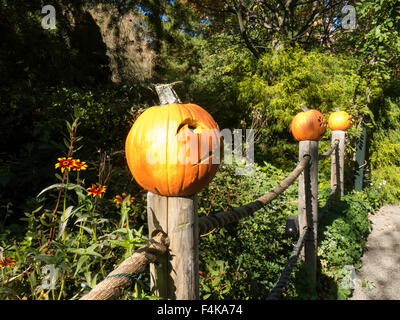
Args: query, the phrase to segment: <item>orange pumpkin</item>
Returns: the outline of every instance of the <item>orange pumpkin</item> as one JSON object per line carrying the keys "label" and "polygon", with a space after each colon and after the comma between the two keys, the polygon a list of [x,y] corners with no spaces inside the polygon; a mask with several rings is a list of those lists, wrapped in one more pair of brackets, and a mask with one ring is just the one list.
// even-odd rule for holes
{"label": "orange pumpkin", "polygon": [[351,123],[351,118],[349,114],[347,112],[336,109],[336,111],[331,114],[328,120],[328,124],[331,130],[346,130],[350,127]]}
{"label": "orange pumpkin", "polygon": [[313,109],[310,110],[306,108],[303,108],[304,111],[297,114],[293,119],[290,126],[292,133],[294,137],[297,141],[307,140],[311,140],[318,141],[322,137],[326,130],[326,120],[322,113],[317,110]]}
{"label": "orange pumpkin", "polygon": [[125,147],[127,163],[132,174],[139,185],[150,192],[166,196],[187,196],[195,194],[208,185],[218,170],[223,144],[218,125],[209,113],[199,106],[194,104],[168,104],[160,106],[154,106],[148,109],[139,116],[133,125],[127,137]]}

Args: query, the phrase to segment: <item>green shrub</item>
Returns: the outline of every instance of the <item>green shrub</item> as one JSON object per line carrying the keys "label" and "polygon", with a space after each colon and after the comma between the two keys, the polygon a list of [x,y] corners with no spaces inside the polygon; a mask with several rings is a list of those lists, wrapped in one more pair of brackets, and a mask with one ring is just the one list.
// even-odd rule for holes
{"label": "green shrub", "polygon": [[[361,258],[366,240],[372,228],[368,215],[374,212],[382,203],[376,201],[376,190],[371,189],[367,189],[362,192],[354,192],[347,194],[334,204],[325,215],[322,219],[319,225],[319,239],[318,254],[321,267],[321,274],[331,279],[336,284],[337,292],[328,296],[329,299],[344,299],[350,295],[350,290],[346,290],[341,286],[340,281],[344,276],[343,269],[346,266],[353,266],[356,268],[361,268]],[[320,288],[322,292],[325,288]]]}
{"label": "green shrub", "polygon": [[[329,114],[337,108],[345,110],[354,116],[360,111],[354,105],[354,95],[361,78],[356,74],[357,66],[354,60],[337,54],[324,53],[316,50],[306,51],[296,47],[279,51],[268,52],[261,57],[253,71],[244,75],[239,84],[239,101],[253,110],[258,110],[264,120],[255,127],[260,133],[258,154],[260,158],[274,164],[280,168],[287,168],[287,159],[297,155],[296,145],[289,128],[294,115],[301,111],[300,104],[304,103],[309,107],[321,111],[327,119]],[[329,129],[325,136],[329,137]],[[257,123],[254,118],[253,123]]]}
{"label": "green shrub", "polygon": [[[286,216],[296,214],[297,184],[294,184],[282,195],[270,204],[253,215],[238,222],[216,230],[200,240],[201,298],[206,299],[265,299],[280,276],[290,254],[293,239],[286,237],[284,231]],[[283,171],[265,163],[263,167],[255,166],[254,174],[247,176],[235,175],[235,166],[222,165],[221,169],[208,188],[200,192],[200,215],[212,213],[211,207],[216,211],[225,211],[231,206],[243,205],[254,200],[266,192],[273,189],[287,175]],[[294,294],[294,287],[291,283],[285,291]]]}
{"label": "green shrub", "polygon": [[[0,96],[1,110],[11,110],[7,112],[0,112],[0,126],[9,127],[9,130],[4,130],[4,138],[0,142],[0,204],[5,205],[9,202],[13,203],[16,218],[21,217],[25,210],[34,210],[30,203],[37,193],[44,186],[52,183],[54,162],[64,151],[66,147],[64,133],[65,122],[79,116],[80,120],[79,133],[86,139],[81,143],[84,147],[80,152],[80,157],[94,164],[98,163],[101,152],[106,152],[115,168],[125,169],[126,165],[123,152],[126,136],[139,109],[145,107],[150,103],[152,95],[146,87],[140,88],[133,86],[120,86],[116,85],[97,89],[89,88],[54,88],[45,90],[39,87],[13,95],[8,89],[0,89]],[[127,184],[130,177],[128,173],[119,183]],[[89,174],[97,174],[91,170]],[[5,97],[11,94],[11,99]]]}
{"label": "green shrub", "polygon": [[[0,299],[50,299],[54,300],[67,299],[75,299],[84,294],[85,290],[82,285],[93,287],[126,258],[130,256],[136,248],[144,244],[147,239],[143,222],[145,199],[141,193],[130,193],[126,186],[114,185],[107,176],[109,165],[105,159],[101,159],[97,164],[87,163],[87,168],[83,170],[60,170],[54,163],[63,163],[61,158],[66,154],[86,162],[78,145],[80,137],[76,135],[77,121],[72,124],[67,122],[68,130],[65,143],[68,151],[58,155],[60,162],[52,161],[53,185],[36,191],[37,196],[31,200],[34,210],[26,209],[22,218],[13,223],[5,220],[14,214],[10,203],[2,207],[7,212],[0,224],[0,238],[1,256],[11,257],[17,261],[10,269],[1,267],[0,290]],[[143,299],[149,298],[141,288],[149,286],[149,278],[146,273],[142,279],[135,282],[135,289],[133,293],[128,290],[123,293],[123,298],[130,299],[138,298]],[[107,196],[102,192],[98,195],[92,187],[97,184],[101,185]],[[131,204],[129,194],[134,197]],[[115,198],[117,191],[121,198]]]}

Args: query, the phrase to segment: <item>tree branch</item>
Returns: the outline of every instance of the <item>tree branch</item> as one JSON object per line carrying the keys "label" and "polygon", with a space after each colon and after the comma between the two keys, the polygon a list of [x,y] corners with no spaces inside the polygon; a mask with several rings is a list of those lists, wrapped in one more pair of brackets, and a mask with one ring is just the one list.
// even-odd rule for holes
{"label": "tree branch", "polygon": [[235,0],[236,13],[238,20],[240,32],[243,39],[246,44],[247,47],[257,59],[260,57],[259,53],[254,47],[250,41],[247,35],[243,20],[242,12],[240,6],[239,4],[238,6]]}

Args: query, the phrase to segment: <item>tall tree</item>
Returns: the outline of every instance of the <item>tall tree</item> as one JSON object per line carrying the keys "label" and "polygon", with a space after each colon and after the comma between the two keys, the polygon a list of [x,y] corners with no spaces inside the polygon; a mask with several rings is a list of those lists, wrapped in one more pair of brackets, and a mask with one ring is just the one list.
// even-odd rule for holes
{"label": "tall tree", "polygon": [[[272,46],[277,47],[298,43],[304,46],[321,45],[328,45],[332,39],[331,35],[337,31],[338,20],[342,15],[341,10],[350,1],[336,0],[316,0],[312,1],[292,0],[275,0],[271,1],[253,0],[230,0],[210,1],[186,0],[206,16],[210,20],[217,25],[225,24],[225,26],[233,29],[240,35],[247,48],[258,58],[265,49]],[[230,21],[230,25],[225,23]]]}

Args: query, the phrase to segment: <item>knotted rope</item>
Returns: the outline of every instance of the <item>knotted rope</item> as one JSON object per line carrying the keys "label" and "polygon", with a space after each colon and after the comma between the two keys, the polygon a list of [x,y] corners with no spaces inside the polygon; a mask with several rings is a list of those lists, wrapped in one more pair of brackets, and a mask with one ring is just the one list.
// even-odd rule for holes
{"label": "knotted rope", "polygon": [[339,144],[339,139],[336,139],[333,144],[332,144],[330,149],[329,149],[325,152],[322,154],[318,155],[319,160],[324,159],[328,157],[329,157]]}
{"label": "knotted rope", "polygon": [[157,259],[160,255],[165,254],[169,245],[169,240],[166,234],[156,229],[153,233],[152,237],[147,245],[140,248],[130,257],[125,260],[101,282],[94,287],[90,292],[83,296],[80,300],[109,300],[118,298],[122,289],[130,285],[131,281],[144,272],[149,263],[155,263]]}

